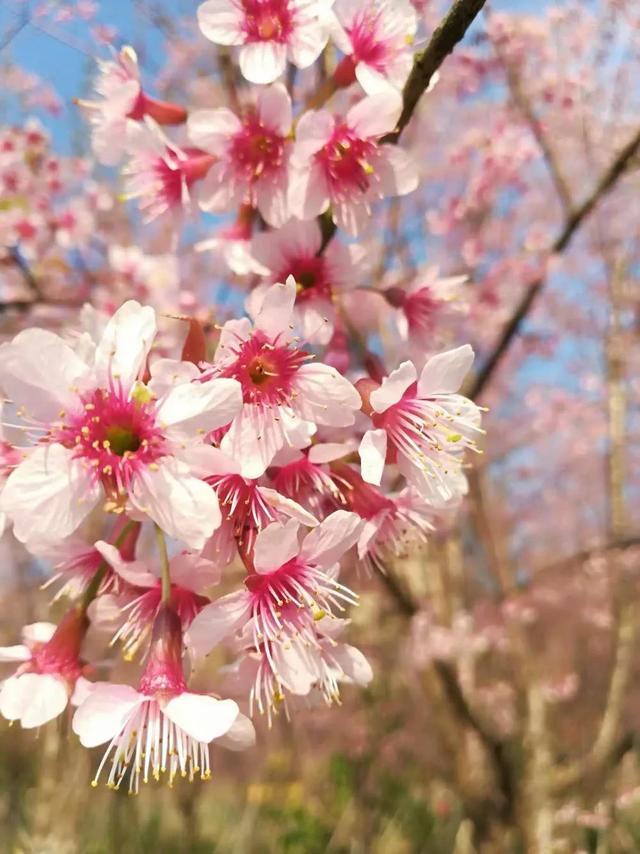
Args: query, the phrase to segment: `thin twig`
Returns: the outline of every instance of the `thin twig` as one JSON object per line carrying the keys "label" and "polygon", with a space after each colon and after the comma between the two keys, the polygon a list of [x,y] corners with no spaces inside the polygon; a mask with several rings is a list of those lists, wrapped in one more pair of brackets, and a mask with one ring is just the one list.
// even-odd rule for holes
{"label": "thin twig", "polygon": [[[560,233],[548,251],[550,255],[562,253],[566,249],[575,233],[602,199],[615,185],[618,180],[624,173],[631,160],[640,149],[640,130],[634,136],[622,149],[602,175],[593,191],[586,200],[569,214]],[[521,325],[531,310],[546,281],[546,276],[540,276],[528,287],[503,331],[497,344],[481,369],[464,392],[470,398],[477,398],[484,390],[513,341],[519,333]]]}
{"label": "thin twig", "polygon": [[522,86],[517,72],[497,43],[493,40],[494,51],[503,69],[511,98],[514,104],[525,120],[542,154],[557,193],[566,214],[572,210],[572,201],[571,192],[557,161],[555,153],[551,147],[543,131],[539,120],[535,114],[533,107]]}

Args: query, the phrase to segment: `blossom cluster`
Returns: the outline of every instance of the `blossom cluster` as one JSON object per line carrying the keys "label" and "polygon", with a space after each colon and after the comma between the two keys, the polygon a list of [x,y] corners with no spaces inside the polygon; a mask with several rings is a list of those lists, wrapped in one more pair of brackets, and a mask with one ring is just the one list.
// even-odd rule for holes
{"label": "blossom cluster", "polygon": [[[0,649],[0,661],[16,666],[0,688],[0,715],[27,728],[39,727],[74,706],[72,728],[86,747],[107,746],[94,779],[135,792],[151,778],[210,777],[210,743],[242,750],[255,740],[252,719],[338,700],[342,684],[367,685],[373,674],[365,655],[345,641],[351,607],[357,605],[354,568],[384,573],[387,563],[455,513],[466,491],[465,456],[481,435],[481,410],[460,391],[474,359],[469,344],[437,352],[438,328],[465,277],[440,278],[434,267],[410,286],[390,278],[378,291],[397,330],[397,360],[387,365],[372,341],[358,331],[357,299],[372,289],[362,246],[333,234],[333,227],[356,239],[366,230],[375,202],[415,191],[419,175],[407,151],[384,140],[398,123],[417,21],[412,4],[395,0],[206,0],[198,10],[198,24],[207,40],[235,49],[244,86],[239,105],[192,109],[154,98],[144,90],[136,55],[130,46],[99,66],[95,100],[81,102],[91,124],[94,154],[103,165],[122,165],[127,197],[137,199],[147,222],[164,216],[177,241],[181,226],[196,209],[232,216],[234,222],[197,248],[218,250],[232,272],[247,279],[246,314],[217,325],[196,320],[205,304],[192,305],[190,315],[166,316],[166,292],[154,293],[154,282],[165,262],[133,247],[109,247],[110,265],[121,270],[119,307],[100,297],[60,333],[31,326],[0,346],[0,386],[4,399],[0,521],[29,552],[55,568],[49,583],[70,604],[58,624],[40,623],[25,627],[21,644]],[[104,667],[83,656],[87,634],[107,636],[141,666],[136,687],[96,677]],[[315,64],[330,38],[341,56],[327,85],[299,105],[282,79],[287,62],[302,70]],[[234,659],[218,673],[225,698],[198,688],[202,660],[222,646]]]}

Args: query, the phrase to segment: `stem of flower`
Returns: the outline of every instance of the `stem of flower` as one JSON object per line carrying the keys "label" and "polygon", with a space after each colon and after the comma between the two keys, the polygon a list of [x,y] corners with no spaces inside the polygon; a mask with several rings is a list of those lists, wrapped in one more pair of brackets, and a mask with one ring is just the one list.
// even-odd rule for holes
{"label": "stem of flower", "polygon": [[169,604],[171,597],[171,585],[169,561],[164,533],[158,525],[154,525],[155,529],[160,559],[161,577],[161,601],[165,604]]}

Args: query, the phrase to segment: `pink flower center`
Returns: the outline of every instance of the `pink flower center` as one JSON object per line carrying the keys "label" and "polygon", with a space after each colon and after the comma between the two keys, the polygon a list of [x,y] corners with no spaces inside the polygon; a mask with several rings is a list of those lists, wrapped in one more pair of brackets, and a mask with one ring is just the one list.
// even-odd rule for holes
{"label": "pink flower center", "polygon": [[297,372],[309,356],[303,351],[269,342],[264,334],[258,331],[249,339],[240,343],[236,351],[237,359],[220,375],[237,379],[242,386],[244,402],[269,406],[285,405],[291,397]]}
{"label": "pink flower center", "polygon": [[216,491],[221,507],[229,519],[233,521],[235,537],[241,537],[247,528],[255,530],[260,530],[271,522],[275,521],[275,514],[258,489],[256,482],[244,478],[237,474],[217,475],[206,479]]}
{"label": "pink flower center", "polygon": [[358,599],[353,592],[328,576],[316,567],[294,558],[272,572],[262,574],[250,573],[245,580],[245,585],[251,596],[254,643],[257,650],[263,644],[282,641],[282,634],[294,635],[299,631],[301,622],[308,618],[310,610],[314,619],[333,613],[334,609],[344,611],[344,603],[355,604]]}
{"label": "pink flower center", "polygon": [[387,50],[384,42],[379,36],[380,13],[368,8],[355,16],[352,26],[345,29],[352,43],[354,62],[363,62],[379,71],[383,71]]}
{"label": "pink flower center", "polygon": [[255,114],[250,114],[245,120],[243,128],[233,138],[231,142],[231,154],[236,171],[248,182],[254,181],[270,175],[279,170],[282,164],[285,144],[283,137],[271,129],[264,126]]}
{"label": "pink flower center", "polygon": [[395,509],[394,501],[384,496],[382,492],[374,486],[368,484],[352,469],[343,463],[333,463],[332,468],[335,479],[350,510],[358,514],[361,518],[370,519],[385,511],[391,511]]}
{"label": "pink flower center", "polygon": [[25,671],[43,674],[57,675],[66,680],[72,686],[82,672],[83,666],[79,659],[80,648],[87,626],[86,617],[76,609],[71,609],[65,616],[48,642],[31,646],[31,658],[24,668]]}
{"label": "pink flower center", "polygon": [[171,606],[160,604],[154,620],[148,659],[139,684],[139,692],[150,696],[164,695],[169,697],[185,692],[186,686],[182,663],[182,625],[177,611]]}
{"label": "pink flower center", "polygon": [[306,454],[299,459],[278,468],[272,478],[275,490],[299,502],[302,501],[311,500],[315,503],[325,498],[329,498],[336,502],[341,500],[340,492],[328,473],[322,466],[312,463]]}
{"label": "pink flower center", "polygon": [[412,332],[430,332],[434,330],[436,316],[439,305],[439,301],[433,297],[431,290],[427,286],[414,293],[407,295],[403,308],[408,322],[409,327]]}
{"label": "pink flower center", "polygon": [[290,259],[286,268],[280,271],[275,280],[280,281],[286,281],[288,275],[293,275],[297,286],[297,302],[304,302],[320,298],[330,300],[332,296],[332,290],[331,283],[327,275],[326,263],[322,257],[311,256],[294,258]]}
{"label": "pink flower center", "polygon": [[192,186],[194,182],[204,177],[216,159],[211,155],[194,148],[187,148],[183,153],[187,155],[185,159],[179,159],[174,152],[168,149],[165,157],[158,157],[151,163],[151,173],[156,182],[156,190],[162,202],[169,208],[181,206],[184,200],[184,189]]}
{"label": "pink flower center", "polygon": [[98,389],[83,398],[84,411],[69,418],[53,435],[53,440],[76,450],[76,456],[86,460],[95,470],[96,479],[101,480],[106,489],[127,490],[133,477],[139,470],[152,464],[166,452],[164,437],[156,423],[154,410],[147,404],[135,399],[129,399],[121,389],[113,387],[109,389]]}
{"label": "pink flower center", "polygon": [[286,43],[293,32],[294,25],[293,14],[288,0],[241,0],[244,13],[244,33],[247,42],[274,41],[280,43]]}
{"label": "pink flower center", "polygon": [[329,184],[333,195],[338,196],[343,196],[357,191],[366,192],[370,183],[370,177],[373,172],[373,162],[376,152],[376,144],[370,141],[358,138],[353,131],[345,123],[336,125],[330,140],[315,156],[316,160],[324,171],[325,177]]}

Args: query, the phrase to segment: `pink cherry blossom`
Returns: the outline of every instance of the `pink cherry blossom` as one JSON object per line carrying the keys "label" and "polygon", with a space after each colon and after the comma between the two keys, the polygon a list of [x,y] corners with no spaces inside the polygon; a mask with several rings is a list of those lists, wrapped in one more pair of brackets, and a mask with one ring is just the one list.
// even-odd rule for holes
{"label": "pink cherry blossom", "polygon": [[86,615],[73,607],[64,617],[58,627],[49,623],[36,623],[23,628],[23,644],[0,648],[0,663],[19,663],[16,672],[3,682],[0,689],[0,714],[10,721],[19,720],[24,729],[38,727],[57,717],[64,711],[79,681],[86,681],[82,675],[84,666],[79,657],[81,643],[87,626]]}
{"label": "pink cherry blossom", "polygon": [[240,46],[239,63],[242,74],[249,81],[262,84],[271,83],[283,74],[288,59],[299,68],[306,68],[313,64],[325,46],[328,38],[328,12],[333,0],[206,0],[198,9],[198,23],[203,34],[214,43],[223,45]]}
{"label": "pink cherry blossom", "polygon": [[[128,775],[128,792],[138,792],[141,782],[147,783],[151,777],[157,781],[166,772],[170,786],[178,774],[192,781],[197,773],[203,781],[211,778],[209,744],[227,734],[241,717],[237,704],[231,700],[220,700],[208,695],[188,692],[181,661],[182,638],[179,620],[175,612],[165,606],[157,616],[154,625],[151,651],[137,691],[130,686],[98,682],[73,717],[73,729],[85,747],[94,747],[108,742],[107,749],[96,773],[93,784],[97,785],[104,766],[111,760],[111,768],[107,782],[108,787],[118,789]],[[241,728],[250,734],[247,743],[251,741],[252,731],[244,721]]]}
{"label": "pink cherry blossom", "polygon": [[[266,716],[270,727],[274,716],[282,706],[288,719],[297,707],[315,705],[318,699],[328,704],[340,701],[340,683],[366,686],[373,677],[371,666],[360,650],[335,639],[344,629],[348,621],[337,618],[322,617],[317,620],[306,620],[300,627],[304,641],[304,648],[289,646],[268,655],[264,644],[260,651],[249,645],[234,663],[225,669],[225,685],[228,690],[241,695],[248,694],[250,714],[259,713]],[[291,618],[295,619],[291,606],[285,606],[284,613],[291,612]]]}
{"label": "pink cherry blossom", "polygon": [[[127,603],[122,606],[120,624],[112,639],[112,643],[121,642],[124,656],[130,659],[144,643],[162,606],[160,574],[157,563],[138,560],[124,560],[118,549],[102,540],[95,543],[95,549],[104,561],[110,566],[120,583],[119,593],[125,597]],[[169,565],[171,578],[169,605],[177,615],[183,628],[187,628],[201,609],[209,602],[203,594],[207,589],[220,581],[221,570],[219,565],[195,553],[181,552],[172,557]]]}
{"label": "pink cherry blossom", "polygon": [[153,519],[168,533],[194,548],[201,548],[220,521],[216,495],[198,476],[203,464],[199,446],[205,433],[229,423],[241,405],[241,385],[233,379],[212,379],[201,382],[188,381],[201,377],[197,368],[187,377],[179,364],[180,381],[171,382],[171,363],[164,359],[153,368],[149,387],[139,382],[156,332],[155,311],[129,300],[113,315],[98,343],[85,360],[57,335],[37,328],[27,329],[1,348],[0,383],[40,439],[9,477],[0,498],[0,508],[12,519],[16,537],[22,541],[55,542],[70,536],[101,499],[114,509],[128,505]]}
{"label": "pink cherry blossom", "polygon": [[440,278],[438,267],[430,267],[412,281],[407,289],[393,285],[387,288],[383,292],[389,304],[397,308],[396,324],[403,341],[411,341],[424,353],[424,340],[426,336],[432,337],[449,324],[456,314],[460,314],[465,309],[461,297],[461,288],[468,279],[465,275]]}
{"label": "pink cherry blossom", "polygon": [[459,495],[465,490],[465,480],[461,470],[464,448],[475,448],[475,437],[480,435],[480,410],[474,403],[457,392],[473,361],[473,350],[468,344],[437,355],[428,360],[418,380],[416,368],[411,362],[404,362],[385,379],[380,386],[368,395],[370,412],[375,429],[366,432],[360,446],[363,480],[379,485],[385,461],[389,453],[407,480],[426,498],[438,507]]}
{"label": "pink cherry blossom", "polygon": [[201,110],[190,113],[188,121],[188,132],[192,143],[217,158],[200,187],[200,206],[207,211],[225,211],[242,204],[256,207],[267,222],[276,227],[283,225],[288,218],[287,194],[289,180],[290,134],[292,121],[291,100],[283,84],[275,84],[260,91],[255,105],[239,117],[229,109]]}
{"label": "pink cherry blossom", "polygon": [[300,633],[313,624],[314,619],[342,610],[345,603],[356,602],[355,594],[336,580],[338,562],[357,540],[362,529],[362,521],[354,514],[339,510],[329,516],[318,526],[314,528],[299,542],[300,522],[291,518],[286,524],[276,523],[267,526],[257,535],[252,560],[252,570],[245,580],[245,589],[224,596],[208,606],[197,616],[187,634],[186,641],[193,656],[197,658],[207,654],[220,641],[235,632],[247,628],[257,651],[263,648],[266,655],[282,655],[282,644],[304,645]]}
{"label": "pink cherry blossom", "polygon": [[385,572],[386,562],[391,555],[397,557],[407,552],[410,546],[426,540],[427,534],[435,530],[432,522],[434,518],[433,509],[413,489],[406,489],[396,495],[382,492],[379,488],[364,481],[353,467],[341,462],[332,464],[332,474],[347,507],[365,521],[358,543],[358,557],[370,568],[374,567]]}
{"label": "pink cherry blossom", "polygon": [[[297,292],[294,318],[305,340],[325,346],[333,335],[336,317],[335,299],[341,292],[353,288],[357,283],[363,253],[354,246],[347,246],[334,239],[321,253],[322,237],[318,222],[310,220],[305,222],[293,218],[278,231],[259,234],[254,237],[251,246],[252,258],[266,271],[270,282],[283,282],[291,275],[295,279]],[[257,298],[261,299],[267,287],[266,283],[255,288],[250,298],[252,302]]]}
{"label": "pink cherry blossom", "polygon": [[318,443],[304,450],[284,449],[273,460],[273,481],[275,488],[285,495],[320,515],[329,507],[336,507],[344,502],[342,494],[332,476],[329,463],[347,456],[355,450],[355,443]]}
{"label": "pink cherry blossom", "polygon": [[216,159],[210,154],[198,148],[181,148],[170,141],[157,125],[147,117],[144,122],[139,124],[131,121],[127,124],[126,143],[128,161],[124,171],[126,182],[126,199],[137,199],[147,222],[167,214],[178,216],[190,205],[193,185],[204,178]]}
{"label": "pink cherry blossom", "polygon": [[88,109],[92,130],[92,146],[98,161],[106,165],[115,165],[122,159],[125,149],[128,119],[141,120],[146,114],[162,124],[179,124],[186,119],[186,110],[176,105],[159,101],[145,94],[141,87],[137,56],[133,48],[127,45],[123,47],[113,60],[108,61],[98,60],[99,74],[94,84],[99,101],[78,101],[83,108]]}
{"label": "pink cherry blossom", "polygon": [[357,236],[364,230],[370,216],[372,203],[377,199],[410,193],[418,187],[418,175],[407,153],[397,146],[379,144],[380,137],[394,129],[402,109],[402,98],[394,89],[366,97],[351,107],[345,117],[336,116],[325,110],[306,112],[298,122],[292,160],[293,174],[291,179],[289,203],[292,214],[304,220],[318,216],[330,207],[335,223],[350,235]]}
{"label": "pink cherry blossom", "polygon": [[244,404],[223,438],[220,447],[228,456],[241,461],[245,477],[256,477],[264,472],[276,453],[287,445],[302,447],[306,445],[317,424],[333,426],[348,426],[354,423],[354,412],[360,407],[360,398],[351,383],[334,369],[321,363],[308,364],[312,356],[293,345],[291,326],[297,287],[292,276],[285,283],[272,285],[266,292],[252,324],[248,319],[228,322],[223,328],[213,367],[204,376],[232,378],[241,384]]}
{"label": "pink cherry blossom", "polygon": [[413,56],[410,45],[417,28],[417,18],[415,10],[407,0],[337,0],[333,8],[337,23],[332,29],[332,38],[345,56],[336,76],[341,80],[349,81],[349,76],[354,74],[367,94],[374,94],[391,85],[401,89],[413,65]]}
{"label": "pink cherry blossom", "polygon": [[205,548],[206,554],[228,564],[240,548],[241,554],[245,555],[253,549],[256,535],[268,524],[290,518],[296,519],[302,524],[312,527],[318,524],[318,520],[299,504],[267,485],[264,477],[258,478],[246,476],[243,462],[233,460],[218,449],[212,450],[211,473],[205,478],[215,491],[218,498],[223,518],[221,524]]}

